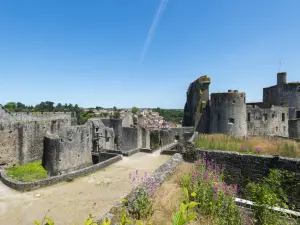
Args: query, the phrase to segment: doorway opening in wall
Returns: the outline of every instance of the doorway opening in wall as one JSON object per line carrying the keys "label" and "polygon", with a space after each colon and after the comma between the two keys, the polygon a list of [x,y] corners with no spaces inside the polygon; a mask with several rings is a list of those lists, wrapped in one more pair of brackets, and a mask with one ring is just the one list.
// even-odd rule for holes
{"label": "doorway opening in wall", "polygon": [[267,114],[263,114],[264,120],[265,121],[267,121]]}
{"label": "doorway opening in wall", "polygon": [[286,131],[286,127],[284,125],[283,127],[283,131],[285,132]]}
{"label": "doorway opening in wall", "polygon": [[247,119],[249,123],[251,119],[251,114],[249,112],[248,114],[248,118]]}
{"label": "doorway opening in wall", "polygon": [[300,118],[300,111],[296,111],[296,118]]}
{"label": "doorway opening in wall", "polygon": [[228,123],[229,124],[234,124],[234,118],[229,118]]}
{"label": "doorway opening in wall", "polygon": [[285,120],[285,113],[282,113],[282,122],[286,121]]}
{"label": "doorway opening in wall", "polygon": [[278,127],[276,127],[276,132],[278,132]]}

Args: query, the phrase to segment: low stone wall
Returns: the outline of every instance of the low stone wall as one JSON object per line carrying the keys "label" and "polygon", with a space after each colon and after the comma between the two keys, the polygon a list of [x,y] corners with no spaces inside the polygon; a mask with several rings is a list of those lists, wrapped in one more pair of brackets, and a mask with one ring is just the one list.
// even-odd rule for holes
{"label": "low stone wall", "polygon": [[285,170],[294,174],[294,177],[283,181],[282,186],[288,188],[286,189],[289,199],[289,203],[295,205],[298,211],[300,208],[300,159],[288,158],[276,156],[262,156],[256,155],[242,154],[235,152],[230,152],[215,150],[208,150],[196,149],[197,154],[203,155],[205,152],[207,160],[212,160],[216,163],[225,167],[225,182],[229,184],[238,184],[238,195],[243,198],[245,198],[245,189],[246,185],[250,182],[256,182],[260,179],[267,176],[271,169]]}
{"label": "low stone wall", "polygon": [[6,175],[6,171],[4,170],[0,172],[2,182],[11,188],[12,188],[19,191],[28,191],[55,184],[62,181],[67,181],[68,179],[72,179],[89,174],[95,172],[112,164],[122,159],[122,155],[116,155],[116,153],[113,157],[107,160],[91,166],[78,170],[71,172],[72,173],[56,176],[54,176],[43,180],[31,182],[23,182],[12,179]]}
{"label": "low stone wall", "polygon": [[[175,154],[165,163],[157,169],[154,172],[151,177],[152,181],[153,181],[153,185],[156,185],[157,187],[163,183],[168,177],[170,177],[175,170],[183,161],[182,155],[180,154]],[[115,212],[119,212],[122,205],[120,202],[119,204],[112,208],[109,212],[104,215],[102,219],[104,218],[113,220],[112,221],[112,225],[117,224],[118,220],[120,219],[117,213]],[[128,201],[132,200],[136,194],[140,189],[145,187],[145,183],[142,183],[136,188],[131,191],[125,198]]]}

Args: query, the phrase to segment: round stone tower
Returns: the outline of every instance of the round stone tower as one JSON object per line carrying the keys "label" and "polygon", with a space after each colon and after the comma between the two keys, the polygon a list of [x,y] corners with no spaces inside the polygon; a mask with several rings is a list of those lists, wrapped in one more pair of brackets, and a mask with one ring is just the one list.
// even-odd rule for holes
{"label": "round stone tower", "polygon": [[287,73],[285,72],[279,72],[281,73],[277,73],[277,85],[286,84],[287,82]]}
{"label": "round stone tower", "polygon": [[236,136],[247,136],[246,108],[246,95],[243,91],[242,93],[235,90],[230,90],[226,93],[212,93],[211,96],[210,119],[210,133],[221,133]]}

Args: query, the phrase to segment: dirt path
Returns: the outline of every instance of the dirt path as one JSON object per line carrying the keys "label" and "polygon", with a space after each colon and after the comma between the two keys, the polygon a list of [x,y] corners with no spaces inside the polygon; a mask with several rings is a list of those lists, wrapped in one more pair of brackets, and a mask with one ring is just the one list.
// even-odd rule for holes
{"label": "dirt path", "polygon": [[25,193],[20,193],[9,188],[0,182],[0,225],[33,225],[33,219],[41,220],[46,212],[50,209],[52,210],[47,214],[55,220],[55,225],[71,225],[75,224],[79,225],[83,224],[84,220],[91,213],[99,218],[129,193],[132,187],[129,181],[129,173],[133,172],[137,169],[151,173],[166,161],[170,157],[157,154],[138,153],[130,157],[125,157],[120,161],[102,170],[90,175],[77,179],[72,182],[64,182],[56,185]]}

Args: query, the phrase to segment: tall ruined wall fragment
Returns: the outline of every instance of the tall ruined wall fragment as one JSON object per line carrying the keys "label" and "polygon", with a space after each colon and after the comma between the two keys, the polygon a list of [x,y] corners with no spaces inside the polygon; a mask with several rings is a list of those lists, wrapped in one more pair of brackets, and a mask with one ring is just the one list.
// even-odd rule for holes
{"label": "tall ruined wall fragment", "polygon": [[43,158],[43,165],[51,176],[67,173],[92,165],[92,134],[92,127],[87,124],[85,125],[77,126],[73,126],[66,129],[56,134],[47,133],[45,137],[44,144],[45,146]]}
{"label": "tall ruined wall fragment", "polygon": [[124,117],[122,119],[122,127],[132,127],[134,123],[133,122],[133,113],[131,112],[126,112],[125,114],[124,112]]}
{"label": "tall ruined wall fragment", "polygon": [[187,92],[187,98],[186,103],[184,109],[184,117],[182,122],[182,126],[192,126],[196,128],[199,127],[199,121],[203,122],[204,118],[200,118],[204,116],[203,113],[209,101],[209,92],[210,78],[207,76],[202,76],[196,80],[190,84],[190,85]]}
{"label": "tall ruined wall fragment", "polygon": [[114,142],[116,146],[116,149],[122,150],[123,148],[122,128],[122,120],[118,119],[101,119],[101,120],[105,126],[113,129],[115,135],[115,139]]}

